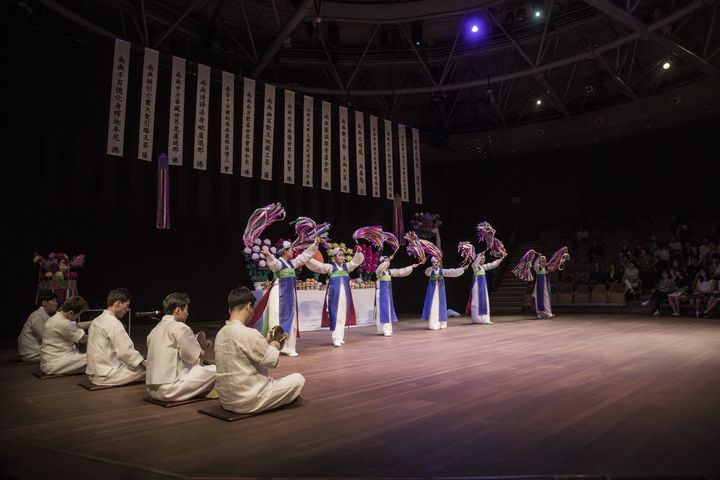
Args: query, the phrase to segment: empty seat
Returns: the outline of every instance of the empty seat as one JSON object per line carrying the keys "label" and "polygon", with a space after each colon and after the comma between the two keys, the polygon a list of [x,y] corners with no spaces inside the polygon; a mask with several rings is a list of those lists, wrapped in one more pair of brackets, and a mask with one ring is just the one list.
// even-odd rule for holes
{"label": "empty seat", "polygon": [[575,303],[589,303],[590,299],[590,290],[588,284],[581,284],[577,286],[575,293]]}
{"label": "empty seat", "polygon": [[572,285],[568,283],[563,283],[560,287],[557,297],[557,303],[572,303],[573,299],[573,292]]}
{"label": "empty seat", "polygon": [[592,290],[591,297],[591,303],[607,303],[608,299],[608,294],[607,289],[605,284],[595,284]]}
{"label": "empty seat", "polygon": [[625,299],[624,286],[621,284],[615,284],[611,286],[608,295],[608,303],[618,303],[625,304]]}

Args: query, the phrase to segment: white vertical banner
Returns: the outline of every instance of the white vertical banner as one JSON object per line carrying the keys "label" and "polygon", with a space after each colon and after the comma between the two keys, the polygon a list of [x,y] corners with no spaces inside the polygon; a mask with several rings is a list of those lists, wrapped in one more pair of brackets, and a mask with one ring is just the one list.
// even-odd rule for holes
{"label": "white vertical banner", "polygon": [[296,124],[295,119],[295,92],[289,90],[285,90],[284,121],[284,134],[283,138],[284,148],[284,163],[283,167],[284,177],[284,183],[291,184],[295,184],[295,128]]}
{"label": "white vertical banner", "polygon": [[210,77],[211,67],[199,63],[198,67],[196,93],[194,158],[193,163],[194,169],[207,170],[207,140],[209,109],[210,87]]}
{"label": "white vertical banner", "polygon": [[340,153],[339,157],[340,163],[340,190],[344,193],[349,193],[349,151],[348,144],[349,140],[348,123],[348,115],[347,108],[340,106],[339,109],[339,139]]}
{"label": "white vertical banner", "polygon": [[364,116],[362,112],[355,111],[355,129],[356,137],[355,141],[356,151],[357,194],[366,196],[366,176],[365,153],[364,130]]}
{"label": "white vertical banner", "polygon": [[244,78],[243,101],[242,139],[241,152],[241,175],[244,177],[252,177],[253,169],[254,127],[255,93],[255,80]]}
{"label": "white vertical banner", "polygon": [[412,128],[412,146],[413,152],[414,174],[415,198],[415,204],[422,204],[422,193],[421,174],[420,153],[419,132],[416,128]]}
{"label": "white vertical banner", "polygon": [[153,155],[154,123],[156,98],[158,63],[158,51],[149,48],[145,48],[144,55],[140,112],[140,131],[138,149],[138,159],[148,161],[152,161]]}
{"label": "white vertical banner", "polygon": [[400,175],[401,200],[405,202],[409,202],[409,191],[408,174],[407,157],[406,134],[406,126],[398,124],[398,143],[399,153]]}
{"label": "white vertical banner", "polygon": [[263,180],[272,181],[272,176],[273,158],[274,136],[275,111],[276,95],[276,90],[274,85],[265,84],[264,101],[263,132],[261,177]]}
{"label": "white vertical banner", "polygon": [[313,187],[313,98],[308,96],[304,96],[303,119],[303,167],[302,183],[304,187]]}
{"label": "white vertical banner", "polygon": [[234,118],[234,74],[223,71],[222,74],[221,122],[221,173],[226,174],[233,174],[233,140]]}
{"label": "white vertical banner", "polygon": [[388,120],[384,120],[385,142],[386,190],[386,198],[390,200],[394,200],[393,165],[393,154],[392,149],[393,145],[392,140],[392,123]]}
{"label": "white vertical banner", "polygon": [[321,188],[324,190],[331,190],[332,179],[331,174],[332,170],[331,165],[331,124],[332,126],[331,103],[323,101],[322,104],[322,134],[321,161],[322,165],[321,182]]}
{"label": "white vertical banner", "polygon": [[130,50],[130,43],[116,38],[113,59],[113,67],[110,102],[108,129],[107,148],[106,152],[108,155],[123,156],[125,118],[128,81]]}
{"label": "white vertical banner", "polygon": [[181,166],[183,163],[183,145],[184,123],[185,86],[186,74],[186,59],[173,56],[172,59],[171,98],[169,127],[168,154],[169,158],[168,163],[171,165],[177,165]]}
{"label": "white vertical banner", "polygon": [[370,115],[370,142],[371,164],[372,197],[381,198],[380,187],[380,178],[379,155],[378,128],[377,116]]}

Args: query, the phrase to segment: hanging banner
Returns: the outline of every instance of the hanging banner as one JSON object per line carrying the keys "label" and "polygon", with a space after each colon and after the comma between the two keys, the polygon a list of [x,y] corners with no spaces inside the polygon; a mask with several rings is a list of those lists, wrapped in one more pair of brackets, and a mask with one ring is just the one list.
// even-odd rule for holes
{"label": "hanging banner", "polygon": [[370,115],[370,135],[371,171],[372,197],[381,198],[380,187],[379,149],[378,138],[378,126],[377,117]]}
{"label": "hanging banner", "polygon": [[274,140],[275,106],[275,96],[276,90],[274,85],[265,84],[264,102],[263,129],[262,159],[261,174],[261,178],[268,181],[272,181],[273,152]]}
{"label": "hanging banner", "polygon": [[398,144],[399,152],[400,174],[401,200],[405,202],[409,202],[409,190],[408,175],[407,158],[406,135],[406,129],[404,125],[398,125]]}
{"label": "hanging banner", "polygon": [[344,193],[349,193],[349,154],[348,143],[349,139],[348,124],[348,119],[347,108],[340,106],[339,109],[339,130],[340,152],[340,190]]}
{"label": "hanging banner", "polygon": [[233,139],[234,117],[234,74],[222,71],[221,128],[221,173],[226,174],[233,174]]}
{"label": "hanging banner", "polygon": [[194,154],[193,165],[195,169],[203,170],[207,170],[207,138],[210,90],[210,76],[211,68],[205,65],[199,64],[197,76],[195,131]]}
{"label": "hanging banner", "polygon": [[125,119],[130,51],[130,43],[122,40],[116,39],[113,60],[113,67],[110,102],[108,129],[107,148],[106,152],[108,155],[123,156]]}
{"label": "hanging banner", "polygon": [[422,204],[422,196],[421,173],[420,154],[419,131],[413,127],[412,132],[412,145],[413,153],[414,173],[415,195],[415,204]]}
{"label": "hanging banner", "polygon": [[295,93],[289,90],[285,90],[284,121],[284,163],[283,167],[284,175],[284,182],[288,184],[295,184]]}
{"label": "hanging banner", "polygon": [[331,123],[331,103],[323,101],[322,104],[322,142],[321,161],[322,165],[321,184],[321,188],[324,190],[331,190]]}
{"label": "hanging banner", "polygon": [[302,175],[303,186],[308,187],[313,187],[313,102],[313,98],[308,96],[304,96],[303,123],[303,177]]}
{"label": "hanging banner", "polygon": [[144,160],[149,162],[152,161],[152,156],[154,132],[154,123],[156,96],[158,61],[158,51],[149,48],[145,48],[144,55],[142,89],[140,111],[140,131],[138,149],[138,159]]}
{"label": "hanging banner", "polygon": [[362,112],[355,111],[355,129],[356,137],[355,141],[356,151],[356,161],[357,183],[357,193],[360,195],[366,196],[366,180],[365,157],[364,126],[364,116]]}
{"label": "hanging banner", "polygon": [[186,74],[186,59],[173,56],[172,59],[171,94],[171,98],[168,147],[169,151],[169,164],[181,166],[183,163],[183,145],[184,123],[185,84]]}
{"label": "hanging banner", "polygon": [[252,177],[253,169],[254,127],[255,88],[255,81],[248,78],[244,78],[243,103],[243,131],[241,151],[241,175],[245,177]]}
{"label": "hanging banner", "polygon": [[385,155],[386,177],[386,198],[390,200],[394,199],[393,168],[392,137],[392,123],[388,120],[384,120],[385,140]]}

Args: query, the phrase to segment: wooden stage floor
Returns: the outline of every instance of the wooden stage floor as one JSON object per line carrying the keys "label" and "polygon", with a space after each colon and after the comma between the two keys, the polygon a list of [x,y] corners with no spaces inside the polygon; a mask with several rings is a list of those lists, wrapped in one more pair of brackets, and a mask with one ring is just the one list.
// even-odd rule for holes
{"label": "wooden stage floor", "polygon": [[[647,478],[714,478],[720,475],[720,324],[718,320],[620,315],[564,315],[546,321],[521,316],[496,317],[494,326],[470,325],[467,317],[450,319],[450,329],[434,332],[425,329],[425,322],[403,318],[390,339],[374,335],[374,326],[349,329],[343,348],[332,348],[328,331],[306,332],[299,341],[300,357],[282,357],[275,377],[297,371],[306,376],[303,406],[229,423],[197,413],[200,407],[218,404],[216,400],[167,409],[143,402],[144,385],[89,392],[78,386],[79,376],[40,380],[30,375],[35,366],[16,366],[6,360],[14,353],[4,349],[0,375],[4,391],[0,397],[0,474],[13,478],[396,478],[501,477],[550,478],[554,475],[586,475],[590,478],[642,477]],[[133,327],[136,344],[144,345],[143,328]],[[203,325],[213,338],[216,331]]]}

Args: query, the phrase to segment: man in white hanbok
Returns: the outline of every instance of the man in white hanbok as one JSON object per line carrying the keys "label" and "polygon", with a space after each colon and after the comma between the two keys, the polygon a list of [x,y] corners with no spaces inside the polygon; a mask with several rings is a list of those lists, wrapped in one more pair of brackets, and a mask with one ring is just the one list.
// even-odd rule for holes
{"label": "man in white hanbok", "polygon": [[56,294],[49,290],[39,290],[37,297],[37,309],[31,313],[24,324],[18,337],[18,352],[23,362],[36,363],[40,362],[40,353],[43,334],[46,324],[49,318],[56,313],[58,303]]}
{"label": "man in white hanbok", "polygon": [[77,296],[67,299],[59,311],[48,320],[43,335],[40,359],[40,370],[46,375],[55,375],[77,373],[84,372],[86,365],[86,354],[78,352],[77,344],[87,342],[87,336],[83,328],[88,328],[91,322],[77,322],[82,312],[88,309],[88,304],[82,297]]}
{"label": "man in white hanbok", "polygon": [[217,370],[216,387],[221,404],[225,410],[237,413],[254,413],[274,409],[293,402],[300,396],[305,380],[298,372],[278,379],[274,379],[268,375],[268,370],[276,367],[280,354],[281,344],[274,340],[270,342],[257,330],[246,326],[252,317],[255,298],[252,292],[243,286],[230,292],[228,297],[229,319],[216,337],[215,346],[215,354]]}
{"label": "man in white hanbok", "polygon": [[102,314],[94,319],[89,329],[87,349],[87,367],[86,372],[92,384],[100,386],[119,386],[145,379],[146,363],[141,354],[134,348],[134,344],[120,321],[129,310],[132,296],[130,292],[123,287],[110,291],[106,303],[107,307]]}
{"label": "man in white hanbok", "polygon": [[147,363],[146,382],[149,394],[154,399],[164,401],[181,401],[204,395],[211,391],[215,382],[215,365],[202,366],[202,359],[205,354],[204,348],[208,348],[213,344],[208,341],[202,347],[186,322],[189,315],[189,295],[182,293],[171,293],[164,298],[162,306],[164,315],[160,322],[153,328],[147,338]]}

